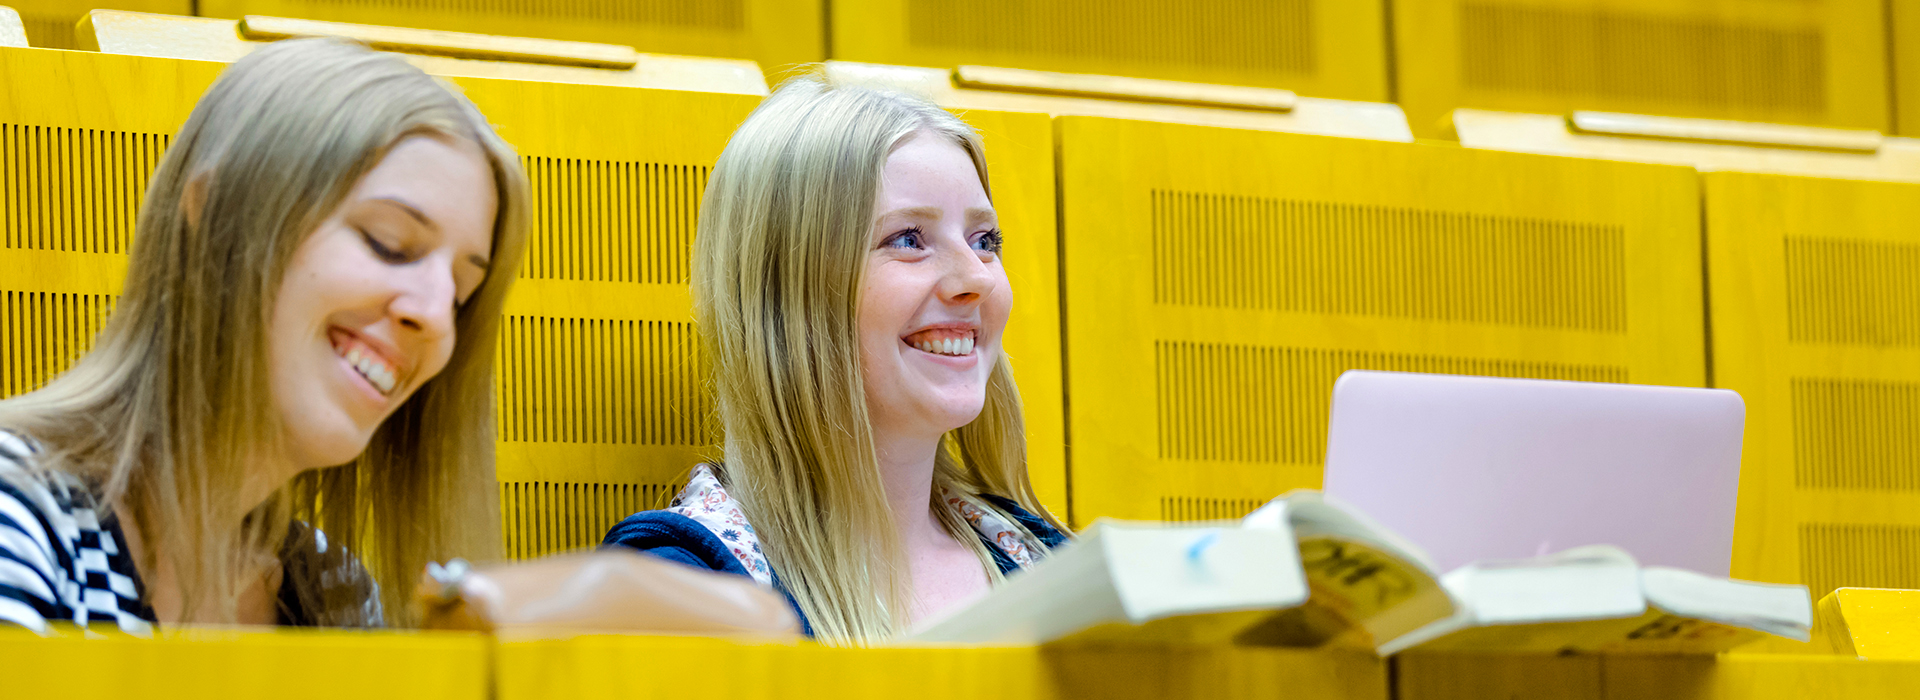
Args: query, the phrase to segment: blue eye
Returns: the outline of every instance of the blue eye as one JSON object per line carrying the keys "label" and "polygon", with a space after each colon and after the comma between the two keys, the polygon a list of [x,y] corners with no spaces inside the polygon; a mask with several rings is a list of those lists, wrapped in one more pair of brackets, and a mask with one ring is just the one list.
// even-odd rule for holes
{"label": "blue eye", "polygon": [[981,233],[971,243],[974,250],[1000,254],[1003,244],[1003,236],[1001,231],[996,228]]}
{"label": "blue eye", "polygon": [[922,239],[923,233],[918,227],[903,230],[888,238],[882,245],[889,247],[917,249],[924,248]]}

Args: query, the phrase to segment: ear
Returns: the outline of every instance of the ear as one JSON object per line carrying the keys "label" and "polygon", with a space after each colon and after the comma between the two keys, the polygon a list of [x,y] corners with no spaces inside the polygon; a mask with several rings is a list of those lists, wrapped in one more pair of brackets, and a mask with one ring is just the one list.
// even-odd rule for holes
{"label": "ear", "polygon": [[189,178],[182,193],[180,206],[190,227],[197,229],[200,225],[202,211],[205,205],[211,172],[201,172]]}

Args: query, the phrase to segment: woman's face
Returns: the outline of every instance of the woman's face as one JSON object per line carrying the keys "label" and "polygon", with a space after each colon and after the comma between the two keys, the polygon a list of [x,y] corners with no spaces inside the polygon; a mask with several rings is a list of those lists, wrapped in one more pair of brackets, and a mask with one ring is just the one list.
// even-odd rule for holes
{"label": "woman's face", "polygon": [[487,276],[496,203],[493,173],[478,147],[465,142],[418,135],[402,140],[354,186],[343,202],[296,248],[275,301],[268,333],[272,390],[286,433],[286,449],[296,471],[350,462],[362,451],[381,422],[446,365],[456,344],[455,313]]}
{"label": "woman's face", "polygon": [[883,449],[891,436],[936,436],[974,421],[982,409],[988,377],[1001,351],[1001,339],[1011,309],[1012,292],[1000,258],[1001,236],[994,211],[969,155],[951,140],[922,132],[897,148],[885,162],[875,206],[859,321],[866,398],[875,434]]}

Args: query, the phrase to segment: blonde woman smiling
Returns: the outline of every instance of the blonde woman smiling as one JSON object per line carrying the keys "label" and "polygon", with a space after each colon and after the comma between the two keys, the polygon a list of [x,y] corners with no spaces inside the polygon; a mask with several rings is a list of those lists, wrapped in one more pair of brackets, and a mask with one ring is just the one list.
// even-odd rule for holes
{"label": "blonde woman smiling", "polygon": [[465,99],[397,58],[333,40],[292,40],[266,47],[229,67],[203,96],[156,171],[139,216],[124,294],[92,351],[43,389],[0,402],[0,621],[43,631],[58,621],[148,634],[155,623],[407,624],[404,598],[425,562],[454,556],[489,557],[495,540],[490,391],[494,328],[523,246],[527,193],[517,158]]}
{"label": "blonde woman smiling", "polygon": [[1027,477],[1020,400],[1001,341],[1013,304],[980,139],[965,123],[938,107],[909,96],[809,79],[789,81],[765,101],[736,132],[712,172],[695,243],[693,291],[704,351],[712,358],[725,439],[723,463],[698,466],[670,509],[635,514],[615,527],[605,540],[692,565],[754,577],[787,593],[810,633],[826,641],[859,644],[883,640],[971,599],[1064,541],[1059,524],[1037,504]]}

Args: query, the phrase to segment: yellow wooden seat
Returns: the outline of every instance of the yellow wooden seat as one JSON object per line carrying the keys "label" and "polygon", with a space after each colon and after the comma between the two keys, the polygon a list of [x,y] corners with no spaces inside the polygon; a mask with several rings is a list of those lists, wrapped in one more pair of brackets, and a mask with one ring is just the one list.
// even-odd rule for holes
{"label": "yellow wooden seat", "polygon": [[1744,2],[1737,0],[1396,0],[1393,4],[1396,98],[1406,110],[1417,136],[1437,136],[1446,113],[1460,107],[1564,114],[1574,109],[1891,130],[1884,0],[1822,0],[1818,2]]}
{"label": "yellow wooden seat", "polygon": [[382,50],[397,52],[428,73],[445,76],[490,78],[758,95],[768,92],[764,77],[753,61],[640,53],[629,46],[305,20],[263,16],[231,20],[104,10],[90,12],[76,29],[82,48],[118,54],[231,62],[270,42],[293,36],[327,35],[354,38]]}
{"label": "yellow wooden seat", "polygon": [[1102,516],[1183,520],[1239,516],[1289,488],[1320,486],[1331,383],[1344,369],[1373,369],[1696,386],[1705,384],[1697,178],[1686,168],[1570,159],[1457,148],[1084,117],[1058,118],[1073,512],[1076,523]]}
{"label": "yellow wooden seat", "polygon": [[196,14],[235,21],[249,14],[499,35],[522,36],[637,46],[648,52],[750,60],[772,70],[792,64],[825,60],[825,5],[823,1],[751,0],[496,0],[488,2],[423,2],[419,0],[199,0]]}
{"label": "yellow wooden seat", "polygon": [[1414,138],[1397,104],[1340,100],[1298,96],[1290,90],[1164,81],[1112,76],[1073,74],[980,66],[961,66],[948,70],[920,67],[833,61],[825,63],[827,73],[839,79],[882,84],[924,96],[948,108],[1043,112],[1055,116],[1096,116],[1409,142]]}
{"label": "yellow wooden seat", "polygon": [[1879,131],[1607,113],[1583,112],[1562,115],[1503,112],[1462,108],[1450,113],[1449,135],[1466,147],[1642,162],[1688,165],[1704,171],[1725,170],[1865,179],[1920,182],[1920,139],[1883,136]]}
{"label": "yellow wooden seat", "polygon": [[833,59],[885,64],[945,67],[975,65],[1290,89],[1307,96],[1383,102],[1389,98],[1384,3],[1343,0],[1191,0],[1175,3],[1152,0],[1069,0],[981,3],[954,0],[834,0],[832,13]]}
{"label": "yellow wooden seat", "polygon": [[1920,230],[1920,184],[1720,172],[1703,174],[1713,385],[1741,392],[1749,407],[1732,575],[1757,580],[1805,583],[1816,599],[1839,587],[1920,588],[1920,311]]}

